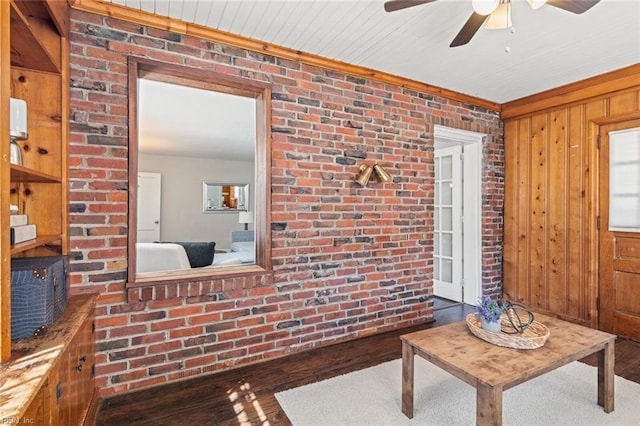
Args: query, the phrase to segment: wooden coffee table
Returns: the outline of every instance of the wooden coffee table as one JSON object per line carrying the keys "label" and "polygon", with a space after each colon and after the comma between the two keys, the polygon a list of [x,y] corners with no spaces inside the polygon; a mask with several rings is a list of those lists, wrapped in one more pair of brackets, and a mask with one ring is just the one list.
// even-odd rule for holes
{"label": "wooden coffee table", "polygon": [[402,335],[402,412],[409,418],[413,418],[414,388],[414,354],[420,356],[476,388],[477,393],[476,424],[481,425],[500,425],[502,421],[502,395],[503,391],[567,364],[598,352],[598,388],[597,401],[607,413],[614,411],[614,335],[542,315],[536,314],[535,319],[549,327],[550,335],[544,347],[530,350],[505,348],[486,342],[471,334],[465,321]]}

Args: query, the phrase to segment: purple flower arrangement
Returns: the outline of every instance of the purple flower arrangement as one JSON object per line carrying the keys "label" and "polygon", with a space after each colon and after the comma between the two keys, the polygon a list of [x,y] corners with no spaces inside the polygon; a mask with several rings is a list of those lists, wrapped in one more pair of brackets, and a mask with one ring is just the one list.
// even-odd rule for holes
{"label": "purple flower arrangement", "polygon": [[501,314],[505,311],[505,307],[500,301],[492,299],[487,295],[483,295],[478,301],[477,310],[477,314],[482,318],[489,322],[495,322],[499,321]]}

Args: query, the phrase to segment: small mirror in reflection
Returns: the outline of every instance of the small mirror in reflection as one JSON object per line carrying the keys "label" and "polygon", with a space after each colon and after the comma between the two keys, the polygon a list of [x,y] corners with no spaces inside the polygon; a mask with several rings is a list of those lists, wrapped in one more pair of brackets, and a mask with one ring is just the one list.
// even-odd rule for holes
{"label": "small mirror in reflection", "polygon": [[249,210],[248,202],[249,198],[249,184],[229,183],[223,183],[203,182],[203,212],[207,213],[245,211]]}

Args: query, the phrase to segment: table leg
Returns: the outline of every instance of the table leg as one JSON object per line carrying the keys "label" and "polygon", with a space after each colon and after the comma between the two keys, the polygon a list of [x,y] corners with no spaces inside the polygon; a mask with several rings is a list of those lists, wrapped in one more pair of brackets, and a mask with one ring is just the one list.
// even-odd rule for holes
{"label": "table leg", "polygon": [[414,356],[413,347],[403,340],[402,345],[402,411],[409,419],[413,418],[414,387]]}
{"label": "table leg", "polygon": [[476,425],[481,426],[489,425],[494,426],[500,426],[502,423],[502,388],[478,383],[476,386],[477,396],[476,419]]}
{"label": "table leg", "polygon": [[598,365],[598,404],[603,407],[604,411],[608,414],[614,410],[614,380],[615,350],[614,341],[606,343],[604,349],[597,353]]}

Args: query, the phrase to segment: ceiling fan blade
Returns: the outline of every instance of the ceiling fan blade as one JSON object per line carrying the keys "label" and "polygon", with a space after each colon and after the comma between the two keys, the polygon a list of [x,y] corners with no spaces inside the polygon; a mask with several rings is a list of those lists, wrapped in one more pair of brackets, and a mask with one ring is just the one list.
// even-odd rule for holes
{"label": "ceiling fan blade", "polygon": [[573,13],[577,14],[581,14],[585,12],[597,4],[601,0],[548,0],[547,4],[567,11]]}
{"label": "ceiling fan blade", "polygon": [[488,15],[481,15],[474,12],[473,13],[456,36],[450,45],[450,47],[455,47],[463,45],[468,43],[473,37],[488,17]]}
{"label": "ceiling fan blade", "polygon": [[432,2],[437,0],[393,0],[385,2],[384,6],[385,12],[391,12],[411,7]]}

